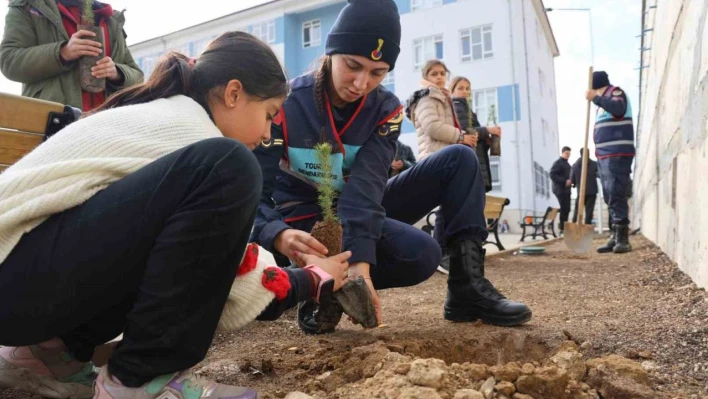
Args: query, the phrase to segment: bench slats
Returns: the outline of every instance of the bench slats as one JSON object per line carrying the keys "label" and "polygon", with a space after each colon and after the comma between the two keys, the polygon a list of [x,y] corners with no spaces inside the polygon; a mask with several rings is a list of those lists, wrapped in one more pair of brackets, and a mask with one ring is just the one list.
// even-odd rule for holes
{"label": "bench slats", "polygon": [[27,132],[43,134],[47,125],[49,111],[59,113],[63,112],[64,108],[62,104],[41,100],[18,96],[5,93],[0,93],[0,127],[7,129],[13,129]]}
{"label": "bench slats", "polygon": [[489,219],[498,219],[503,211],[504,205],[503,203],[493,203],[487,202],[485,206],[484,213],[486,218]]}
{"label": "bench slats", "polygon": [[14,163],[30,152],[42,142],[43,136],[39,134],[11,131],[4,129],[0,129],[0,164],[9,165]]}

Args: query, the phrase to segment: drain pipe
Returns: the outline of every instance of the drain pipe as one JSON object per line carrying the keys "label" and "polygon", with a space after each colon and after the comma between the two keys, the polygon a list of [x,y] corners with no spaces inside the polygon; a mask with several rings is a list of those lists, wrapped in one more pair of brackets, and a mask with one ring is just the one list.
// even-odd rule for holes
{"label": "drain pipe", "polygon": [[533,186],[533,213],[536,214],[536,194],[535,190],[536,186],[536,177],[534,165],[534,152],[532,128],[532,121],[530,87],[529,64],[527,39],[525,6],[526,0],[522,0],[522,11],[524,47],[526,74],[527,97],[529,136],[529,141],[531,160],[531,167],[534,172],[532,176]]}
{"label": "drain pipe", "polygon": [[518,90],[517,86],[515,62],[514,42],[512,8],[512,0],[507,0],[508,6],[509,35],[510,45],[510,50],[512,81],[512,112],[514,124],[514,130],[515,144],[517,156],[516,163],[517,169],[518,199],[519,219],[523,220],[521,213],[523,205],[522,201],[523,197],[522,195],[521,170],[521,164],[520,141],[518,117],[516,107],[516,98]]}

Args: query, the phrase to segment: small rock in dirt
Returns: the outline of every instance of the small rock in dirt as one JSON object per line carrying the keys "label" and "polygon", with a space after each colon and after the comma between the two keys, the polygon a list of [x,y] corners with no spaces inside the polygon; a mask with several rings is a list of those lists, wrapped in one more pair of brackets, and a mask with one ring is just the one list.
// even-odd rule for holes
{"label": "small rock in dirt", "polygon": [[485,399],[483,395],[478,391],[470,389],[461,389],[456,392],[453,398],[454,399]]}
{"label": "small rock in dirt", "polygon": [[586,381],[589,385],[600,393],[604,398],[623,399],[655,399],[659,397],[658,393],[648,387],[637,382],[628,376],[623,376],[613,369],[604,365],[600,365],[589,369],[588,376]]}
{"label": "small rock in dirt", "polygon": [[404,363],[397,365],[393,371],[397,374],[403,375],[407,375],[410,371],[411,367],[410,363]]}
{"label": "small rock in dirt", "polygon": [[298,350],[300,348],[296,347],[291,347],[286,350],[293,352]]}
{"label": "small rock in dirt", "polygon": [[532,396],[524,394],[519,393],[515,393],[512,398],[513,399],[536,399],[532,397]]}
{"label": "small rock in dirt", "polygon": [[466,363],[461,366],[465,370],[471,381],[475,381],[486,380],[489,376],[489,371],[487,365],[479,364],[472,364]]}
{"label": "small rock in dirt", "polygon": [[485,399],[492,399],[494,393],[494,389],[496,382],[495,378],[493,377],[489,377],[483,384],[480,390]]}
{"label": "small rock in dirt", "polygon": [[516,381],[522,373],[520,368],[517,363],[508,363],[503,366],[493,366],[491,369],[492,374],[499,380],[510,381]]}
{"label": "small rock in dirt", "polygon": [[571,379],[578,380],[582,380],[586,373],[586,367],[584,359],[582,355],[574,349],[566,350],[556,353],[551,359],[552,362],[562,369],[566,371]]}
{"label": "small rock in dirt", "polygon": [[300,392],[292,392],[285,396],[285,399],[313,399],[313,397],[304,393]]}
{"label": "small rock in dirt", "polygon": [[430,388],[418,387],[410,387],[408,388],[402,389],[400,395],[397,396],[398,399],[442,399],[435,389]]}
{"label": "small rock in dirt", "polygon": [[274,394],[275,397],[280,399],[285,398],[287,394],[285,391],[279,389],[275,391]]}
{"label": "small rock in dirt", "polygon": [[587,350],[591,348],[592,348],[592,342],[590,341],[586,341],[582,343],[580,347],[583,350]]}
{"label": "small rock in dirt", "polygon": [[268,374],[273,372],[274,368],[272,361],[267,359],[262,359],[261,362],[261,371],[264,373]]}
{"label": "small rock in dirt", "polygon": [[404,353],[405,350],[403,346],[400,345],[390,344],[386,346],[388,350],[392,351],[390,352],[395,352],[400,354]]}
{"label": "small rock in dirt", "polygon": [[439,359],[417,359],[411,363],[411,368],[407,375],[408,380],[415,385],[437,389],[441,387],[446,374],[445,367],[445,362]]}
{"label": "small rock in dirt", "polygon": [[564,370],[551,366],[536,369],[534,375],[522,375],[516,382],[516,387],[518,392],[526,394],[539,398],[562,398],[569,380],[569,376]]}
{"label": "small rock in dirt", "polygon": [[513,383],[507,381],[503,381],[497,384],[496,383],[495,389],[496,391],[505,395],[509,396],[513,395],[516,391],[516,388]]}
{"label": "small rock in dirt", "polygon": [[649,360],[646,360],[641,363],[641,367],[645,370],[649,372],[659,370],[660,367],[654,362]]}
{"label": "small rock in dirt", "polygon": [[535,370],[535,366],[534,365],[530,363],[527,363],[522,366],[521,370],[523,375],[529,375],[533,374]]}
{"label": "small rock in dirt", "polygon": [[596,368],[601,365],[602,365],[616,372],[621,376],[629,378],[640,384],[647,386],[649,385],[649,377],[647,371],[643,369],[639,363],[617,355],[610,355],[606,357],[588,360],[586,364],[587,364],[588,369]]}

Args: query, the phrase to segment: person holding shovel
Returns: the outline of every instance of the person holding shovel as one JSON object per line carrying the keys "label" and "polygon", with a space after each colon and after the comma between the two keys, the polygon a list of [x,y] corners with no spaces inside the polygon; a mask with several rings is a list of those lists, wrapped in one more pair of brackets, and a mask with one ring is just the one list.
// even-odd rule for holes
{"label": "person holding shovel", "polygon": [[[285,310],[309,298],[324,299],[346,283],[349,251],[326,259],[303,253],[294,256],[306,269],[284,270],[269,262],[254,243],[247,246],[262,187],[262,172],[251,150],[270,137],[270,125],[290,89],[282,68],[272,49],[252,35],[241,32],[228,32],[213,40],[197,61],[172,51],[162,58],[150,80],[114,95],[95,112],[66,127],[0,175],[0,346],[0,389],[15,388],[54,399],[258,399],[258,394],[251,389],[220,384],[197,377],[188,370],[204,359],[218,327],[229,332],[255,320],[275,320]],[[96,347],[123,333],[123,339],[96,378],[91,360]]]}
{"label": "person holding shovel", "polygon": [[[394,0],[350,0],[340,13],[326,41],[326,56],[317,71],[293,79],[292,90],[272,128],[271,135],[255,152],[264,173],[264,187],[252,237],[254,241],[280,256],[282,266],[287,264],[299,253],[328,256],[326,247],[309,233],[323,212],[317,202],[317,178],[322,166],[312,148],[317,142],[328,141],[336,151],[331,156],[338,197],[336,210],[343,227],[343,249],[352,251],[349,272],[350,279],[362,277],[369,288],[376,310],[377,323],[381,323],[381,305],[376,290],[416,285],[433,275],[441,259],[440,246],[434,238],[412,225],[442,204],[447,223],[443,233],[452,256],[444,318],[456,321],[483,320],[493,324],[512,325],[524,323],[532,317],[527,305],[507,300],[484,276],[484,252],[482,244],[487,235],[484,213],[484,184],[474,150],[466,146],[451,146],[441,150],[389,180],[388,171],[394,156],[403,116],[399,99],[379,85],[386,74],[395,68],[401,38],[400,17]],[[337,305],[306,302],[298,310],[298,324],[305,333],[332,333],[343,311],[331,308]]]}
{"label": "person holding shovel", "polygon": [[632,250],[629,240],[629,214],[628,195],[633,159],[635,154],[634,135],[631,105],[624,90],[619,87],[611,85],[607,73],[603,71],[595,71],[592,77],[592,89],[586,91],[586,99],[593,102],[598,108],[594,130],[594,138],[598,167],[603,190],[603,195],[608,206],[613,225],[613,234],[607,244],[597,249],[598,253],[626,253]]}
{"label": "person holding shovel", "polygon": [[[93,1],[92,6],[95,17],[93,24],[103,31],[105,46],[94,40],[97,34],[78,28],[84,0],[10,0],[8,7],[5,30],[0,47],[0,70],[8,79],[22,83],[22,95],[68,105],[86,112],[99,106],[112,94],[122,89],[143,82],[143,74],[133,59],[127,46],[123,27],[125,23],[124,12],[114,11],[110,5]],[[91,71],[92,77],[106,79],[105,91],[91,92],[82,89],[80,81],[79,58],[101,56]]]}

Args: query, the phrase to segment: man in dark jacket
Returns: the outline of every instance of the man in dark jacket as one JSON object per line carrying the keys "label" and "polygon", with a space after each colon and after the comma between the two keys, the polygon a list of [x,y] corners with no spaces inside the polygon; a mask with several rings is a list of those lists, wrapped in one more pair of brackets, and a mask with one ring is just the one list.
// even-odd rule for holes
{"label": "man in dark jacket", "polygon": [[406,170],[411,168],[417,164],[417,160],[410,147],[406,145],[399,140],[396,140],[396,150],[395,154],[394,159],[389,170],[389,177],[393,177],[401,173]]}
{"label": "man in dark jacket", "polygon": [[571,197],[571,176],[572,168],[568,161],[570,157],[571,151],[570,147],[565,146],[562,150],[562,154],[560,158],[554,162],[550,171],[550,176],[553,183],[553,192],[560,204],[560,220],[559,229],[561,234],[563,234],[564,228],[564,223],[568,220],[568,216],[570,211]]}
{"label": "man in dark jacket", "polygon": [[[593,216],[598,190],[597,177],[597,163],[588,157],[587,172],[587,178],[584,203],[585,211],[585,224],[588,225],[592,224]],[[577,221],[578,208],[579,204],[581,180],[582,176],[583,150],[581,147],[580,152],[580,158],[573,164],[571,182],[574,187],[576,187],[578,196],[576,197],[575,208],[573,218],[573,222]]]}

